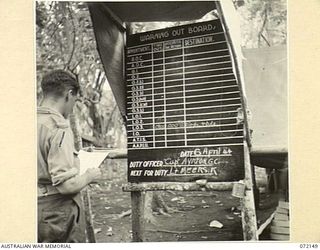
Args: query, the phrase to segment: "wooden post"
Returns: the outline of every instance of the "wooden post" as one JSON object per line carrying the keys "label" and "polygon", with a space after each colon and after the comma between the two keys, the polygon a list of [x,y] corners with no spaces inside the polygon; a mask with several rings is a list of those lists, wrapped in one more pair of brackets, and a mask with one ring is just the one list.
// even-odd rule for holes
{"label": "wooden post", "polygon": [[94,232],[92,216],[92,210],[91,205],[90,194],[88,188],[85,188],[85,190],[83,190],[83,194],[82,195],[85,209],[84,213],[85,212],[86,230],[87,235],[89,243],[96,243],[96,240]]}
{"label": "wooden post", "polygon": [[142,242],[144,238],[144,210],[144,205],[145,195],[143,192],[137,191],[132,191],[131,194],[132,215],[132,226],[133,242]]}
{"label": "wooden post", "polygon": [[252,167],[250,161],[250,152],[251,142],[249,126],[248,122],[247,105],[246,99],[244,93],[245,93],[241,71],[236,51],[231,37],[229,28],[224,15],[223,10],[221,6],[221,2],[217,0],[216,4],[217,10],[219,14],[220,19],[225,31],[227,41],[230,47],[230,51],[232,56],[235,70],[236,77],[238,82],[243,109],[244,125],[245,140],[244,141],[244,153],[245,175],[245,180],[244,180],[246,188],[245,195],[241,201],[242,205],[242,223],[244,240],[258,240],[257,231],[257,225],[255,209],[254,194],[253,180]]}
{"label": "wooden post", "polygon": [[231,38],[230,31],[224,15],[223,10],[221,6],[221,1],[216,1],[218,2],[215,2],[217,10],[218,11],[222,26],[224,27],[226,39],[230,47],[230,52],[233,59],[234,66],[236,78],[239,86],[240,96],[242,104],[243,109],[243,113],[245,132],[247,136],[247,140],[246,141],[248,145],[249,149],[251,147],[251,143],[250,132],[248,123],[247,102],[245,96],[245,92],[243,83],[245,79],[242,79],[242,73],[241,75],[242,69],[241,70],[240,67],[238,60],[238,56],[235,49],[233,42]]}
{"label": "wooden post", "polygon": [[258,240],[257,229],[257,224],[254,199],[254,194],[252,178],[252,170],[250,160],[249,149],[246,141],[244,139],[244,153],[245,175],[245,181],[244,179],[246,189],[245,191],[245,195],[243,199],[241,199],[242,213],[242,222],[243,234],[244,240],[250,241],[254,241]]}
{"label": "wooden post", "polygon": [[256,210],[259,209],[260,197],[260,192],[258,188],[256,179],[255,166],[251,164],[252,178],[253,186],[254,196],[255,206]]}

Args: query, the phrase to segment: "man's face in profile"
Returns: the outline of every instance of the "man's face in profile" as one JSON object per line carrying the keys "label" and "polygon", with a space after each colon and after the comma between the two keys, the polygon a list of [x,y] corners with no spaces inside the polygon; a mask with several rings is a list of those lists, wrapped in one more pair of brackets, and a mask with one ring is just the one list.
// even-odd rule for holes
{"label": "man's face in profile", "polygon": [[76,94],[74,90],[70,90],[67,92],[67,96],[65,104],[65,112],[64,116],[67,117],[73,112],[73,108],[75,104],[75,102],[79,99],[79,95],[77,92]]}

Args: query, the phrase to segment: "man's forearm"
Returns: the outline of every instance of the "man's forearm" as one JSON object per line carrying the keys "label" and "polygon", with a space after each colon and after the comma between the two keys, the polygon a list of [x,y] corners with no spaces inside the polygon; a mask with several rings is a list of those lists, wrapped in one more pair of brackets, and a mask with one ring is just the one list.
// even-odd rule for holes
{"label": "man's forearm", "polygon": [[72,194],[80,192],[83,188],[85,188],[88,184],[92,182],[92,177],[91,179],[87,172],[80,176],[78,175],[64,182],[57,186],[56,187],[61,194]]}

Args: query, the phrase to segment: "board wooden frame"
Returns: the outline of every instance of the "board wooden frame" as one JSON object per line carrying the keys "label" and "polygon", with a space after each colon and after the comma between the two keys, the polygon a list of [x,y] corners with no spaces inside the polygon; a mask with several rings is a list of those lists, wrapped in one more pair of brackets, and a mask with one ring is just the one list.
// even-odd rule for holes
{"label": "board wooden frame", "polygon": [[[216,5],[222,25],[224,29],[227,41],[230,47],[230,54],[234,61],[235,69],[235,73],[239,86],[244,118],[244,163],[245,179],[244,177],[245,192],[244,196],[241,200],[241,210],[243,234],[243,239],[247,241],[254,241],[258,240],[258,234],[254,195],[255,181],[253,177],[254,175],[254,170],[250,160],[250,150],[251,146],[250,131],[248,123],[246,100],[244,94],[243,80],[241,74],[235,51],[229,31],[220,2],[216,2]],[[133,242],[140,242],[144,241],[144,228],[145,222],[144,217],[145,197],[145,192],[150,191],[175,190],[176,191],[205,191],[212,190],[216,191],[231,190],[235,182],[208,182],[204,185],[200,185],[195,182],[156,182],[147,182],[143,183],[129,183],[123,187],[123,191],[131,192],[132,216],[132,222]]]}

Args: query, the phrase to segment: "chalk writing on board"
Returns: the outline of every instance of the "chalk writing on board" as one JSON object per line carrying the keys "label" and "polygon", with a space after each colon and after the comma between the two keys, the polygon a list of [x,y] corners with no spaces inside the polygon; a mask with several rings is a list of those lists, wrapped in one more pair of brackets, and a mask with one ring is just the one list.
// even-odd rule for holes
{"label": "chalk writing on board", "polygon": [[[232,150],[227,147],[219,147],[215,149],[205,148],[196,148],[192,150],[181,150],[177,157],[172,158],[170,157],[162,159],[164,160],[152,161],[131,161],[129,165],[130,173],[131,176],[172,176],[194,174],[200,175],[202,174],[218,176],[219,172],[218,165],[221,169],[221,165],[228,164],[228,157],[232,157]],[[160,167],[163,169],[156,169]]]}
{"label": "chalk writing on board", "polygon": [[240,90],[233,72],[232,59],[222,26],[219,20],[214,20],[208,22],[198,23],[131,35],[127,36],[126,57],[126,78],[127,94],[126,99],[128,147],[128,179],[133,182],[146,181],[188,181],[198,178],[205,178],[216,181],[233,180],[241,178],[243,174],[243,125],[238,118],[238,111],[241,107]]}

